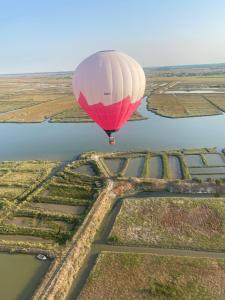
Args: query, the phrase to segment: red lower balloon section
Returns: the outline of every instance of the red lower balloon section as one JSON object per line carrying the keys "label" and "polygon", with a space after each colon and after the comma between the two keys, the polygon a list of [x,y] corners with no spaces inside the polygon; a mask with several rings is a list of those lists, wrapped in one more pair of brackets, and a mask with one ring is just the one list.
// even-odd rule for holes
{"label": "red lower balloon section", "polygon": [[140,99],[134,103],[131,102],[130,96],[126,97],[120,101],[113,104],[105,106],[101,103],[89,105],[81,92],[78,101],[80,105],[83,109],[101,128],[105,130],[115,130],[113,131],[119,130],[132,115],[135,112],[141,101]]}

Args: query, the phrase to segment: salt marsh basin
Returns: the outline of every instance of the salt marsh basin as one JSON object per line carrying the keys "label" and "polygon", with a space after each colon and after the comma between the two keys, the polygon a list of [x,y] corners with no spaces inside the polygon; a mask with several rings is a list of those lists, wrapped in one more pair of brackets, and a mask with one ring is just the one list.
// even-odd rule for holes
{"label": "salt marsh basin", "polygon": [[31,299],[33,293],[35,289],[42,279],[48,268],[49,268],[50,262],[49,260],[44,262],[37,259],[33,255],[19,254],[12,254],[0,253],[0,283],[0,299],[5,299],[10,300],[21,299],[26,300]]}

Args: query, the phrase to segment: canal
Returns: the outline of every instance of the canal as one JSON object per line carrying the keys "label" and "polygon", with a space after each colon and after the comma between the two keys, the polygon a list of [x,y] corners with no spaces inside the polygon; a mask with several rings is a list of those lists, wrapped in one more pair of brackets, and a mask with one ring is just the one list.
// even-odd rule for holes
{"label": "canal", "polygon": [[34,257],[33,255],[0,253],[0,299],[5,300],[29,300],[38,284],[39,284],[50,265],[50,260],[45,261],[41,261]]}

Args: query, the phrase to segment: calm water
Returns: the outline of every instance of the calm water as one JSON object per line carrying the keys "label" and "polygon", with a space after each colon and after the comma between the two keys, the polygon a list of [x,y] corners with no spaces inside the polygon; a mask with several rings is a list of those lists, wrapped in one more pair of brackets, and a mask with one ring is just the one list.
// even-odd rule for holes
{"label": "calm water", "polygon": [[14,255],[4,253],[0,253],[0,299],[5,300],[12,300],[16,299],[27,300],[31,299],[32,294],[50,265],[50,261],[43,262],[38,260],[33,256],[29,255],[16,254]]}
{"label": "calm water", "polygon": [[172,178],[174,179],[178,179],[182,178],[181,168],[180,167],[180,163],[179,159],[175,156],[169,156],[168,158],[169,162],[169,166],[171,171]]}
{"label": "calm water", "polygon": [[198,168],[189,168],[190,173],[193,174],[225,174],[225,167],[208,167],[200,168],[196,167]]}
{"label": "calm water", "polygon": [[130,177],[130,176],[135,177],[140,177],[142,174],[143,169],[144,165],[144,162],[145,158],[143,157],[137,157],[135,158],[131,158],[128,164],[128,167],[125,173],[125,176]]}
{"label": "calm water", "polygon": [[218,154],[204,154],[205,159],[207,160],[207,164],[210,166],[224,166],[225,164],[225,163],[222,157]]}
{"label": "calm water", "polygon": [[162,160],[160,156],[154,156],[156,157],[151,157],[150,160],[150,177],[153,178],[161,178],[162,176]]}
{"label": "calm water", "polygon": [[119,159],[113,158],[115,159],[105,159],[105,162],[107,166],[111,173],[112,172],[114,174],[118,174],[118,173],[123,170],[122,169],[124,165],[125,160],[123,159]]}
{"label": "calm water", "polygon": [[202,155],[197,155],[193,154],[195,155],[185,155],[185,160],[188,167],[201,167],[203,166],[203,162],[201,156]]}
{"label": "calm water", "polygon": [[96,175],[91,165],[89,165],[85,164],[87,165],[82,165],[77,168],[74,169],[74,171],[80,174],[82,174],[92,176]]}
{"label": "calm water", "polygon": [[0,124],[0,160],[6,160],[29,159],[53,159],[66,160],[78,155],[79,153],[92,150],[104,151],[149,149],[159,150],[167,148],[173,148],[210,147],[217,146],[219,149],[225,147],[224,137],[225,119],[225,115],[206,117],[201,117],[174,119],[161,117],[147,111],[144,99],[139,109],[141,113],[149,118],[149,120],[129,122],[116,134],[117,144],[113,146],[108,145],[108,141],[106,135],[97,125],[92,123],[80,124],[55,124],[46,122],[38,124]]}

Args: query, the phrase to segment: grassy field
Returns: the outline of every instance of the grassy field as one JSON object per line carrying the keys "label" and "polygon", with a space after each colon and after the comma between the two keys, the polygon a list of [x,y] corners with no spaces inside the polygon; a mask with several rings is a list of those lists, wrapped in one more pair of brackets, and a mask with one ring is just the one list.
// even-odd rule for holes
{"label": "grassy field", "polygon": [[71,88],[71,77],[63,75],[51,75],[40,76],[36,75],[26,76],[0,77],[0,122],[41,122],[50,117],[58,113],[72,108],[74,103]]}
{"label": "grassy field", "polygon": [[201,198],[161,198],[125,199],[109,237],[111,243],[129,245],[145,245],[153,247],[189,249],[197,249],[213,251],[225,251],[225,199]]}
{"label": "grassy field", "polygon": [[[59,113],[51,117],[49,121],[55,123],[59,123],[57,122],[64,123],[68,123],[93,122],[93,121],[81,108],[78,103],[77,103],[73,101],[73,106],[72,108]],[[146,118],[142,116],[139,112],[135,112],[130,119],[130,121],[137,120],[142,120],[146,119]]]}
{"label": "grassy field", "polygon": [[[71,79],[71,74],[54,74],[40,76],[36,75],[26,76],[0,77],[0,122],[19,122],[17,123],[41,122],[47,119],[51,122],[91,122],[90,118],[81,110],[78,104],[74,102],[74,98],[72,94]],[[224,111],[224,99],[223,95],[212,95],[205,97],[197,95],[178,96],[159,94],[153,94],[148,105],[148,109],[158,113],[158,114],[169,117],[176,117],[214,115],[221,114],[221,110]],[[180,77],[157,77],[150,75],[146,75],[146,88],[145,95],[150,95],[153,93],[162,93],[169,89],[171,90],[182,88],[182,86],[189,86],[193,88],[197,86],[220,87],[224,87],[224,78],[218,77],[200,77],[196,76]],[[141,120],[145,119],[140,113],[136,112],[131,118],[131,120]]]}
{"label": "grassy field", "polygon": [[215,94],[213,95],[207,95],[206,98],[221,110],[224,112],[225,112],[225,94]]}
{"label": "grassy field", "polygon": [[[42,122],[47,119],[51,122],[93,122],[74,100],[74,96],[72,94],[72,87],[71,85],[72,79],[71,75],[59,74],[51,74],[53,75],[34,76],[0,77],[0,122],[30,123],[37,122]],[[146,119],[140,113],[136,112],[131,118],[131,120],[141,120]]]}
{"label": "grassy field", "polygon": [[56,166],[58,162],[50,161],[11,161],[7,162],[0,162],[0,195],[2,200],[6,200],[3,206],[9,201],[17,200],[23,197],[33,189],[43,180],[47,177],[52,170]]}
{"label": "grassy field", "polygon": [[149,76],[149,81],[151,81],[155,83],[159,83],[166,82],[170,84],[176,82],[178,86],[178,84],[203,84],[208,86],[211,85],[223,85],[224,87],[224,76],[220,77],[222,76],[173,76],[169,77],[161,76],[157,76],[147,75],[148,78]]}
{"label": "grassy field", "polygon": [[49,101],[34,105],[30,105],[26,107],[20,109],[7,112],[3,114],[0,114],[0,122],[7,122],[26,123],[41,122],[62,111],[68,109],[72,109],[74,105],[74,102],[72,96],[65,96],[54,100]]}
{"label": "grassy field", "polygon": [[147,106],[148,110],[152,111],[162,116],[174,118],[183,117],[205,116],[216,115],[222,114],[222,112],[214,105],[207,100],[204,96],[196,95],[188,95],[174,94],[176,95],[168,94],[153,94],[148,100]]}
{"label": "grassy field", "polygon": [[167,300],[176,300],[197,299],[201,300],[220,299],[225,299],[225,290],[224,286],[225,274],[225,260],[200,258],[159,256],[147,254],[102,252],[99,256],[95,265],[79,297],[80,300],[87,300],[91,299],[95,300],[114,299],[144,299]]}

